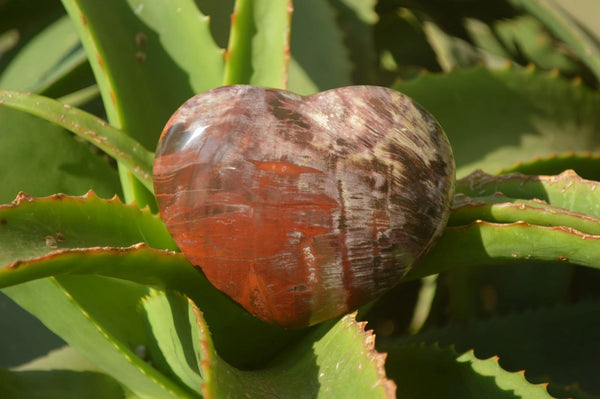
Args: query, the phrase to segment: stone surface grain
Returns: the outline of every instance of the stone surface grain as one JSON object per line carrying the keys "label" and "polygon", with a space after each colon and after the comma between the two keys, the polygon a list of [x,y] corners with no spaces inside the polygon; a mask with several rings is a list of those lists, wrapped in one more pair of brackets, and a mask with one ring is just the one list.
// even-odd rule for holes
{"label": "stone surface grain", "polygon": [[158,146],[154,168],[155,191],[163,219],[180,248],[193,264],[199,266],[213,284],[259,318],[288,327],[311,325],[340,315],[368,302],[392,287],[430,249],[445,226],[454,189],[454,163],[448,140],[435,120],[407,97],[393,90],[370,86],[345,87],[305,97],[284,91],[247,86],[226,86],[193,97],[176,112],[165,127]]}

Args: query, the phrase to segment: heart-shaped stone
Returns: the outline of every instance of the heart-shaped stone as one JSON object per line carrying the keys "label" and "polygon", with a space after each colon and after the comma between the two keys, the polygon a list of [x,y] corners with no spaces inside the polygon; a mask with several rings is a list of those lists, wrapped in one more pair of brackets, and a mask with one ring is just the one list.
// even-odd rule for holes
{"label": "heart-shaped stone", "polygon": [[390,89],[370,86],[345,87],[305,97],[285,91],[247,86],[226,86],[198,95],[186,102],[169,120],[160,138],[154,166],[154,186],[162,217],[179,247],[193,264],[199,266],[212,283],[257,317],[287,327],[311,325],[340,315],[368,302],[392,287],[432,246],[445,227],[453,194],[454,164],[451,148],[441,128],[430,115],[404,95]]}

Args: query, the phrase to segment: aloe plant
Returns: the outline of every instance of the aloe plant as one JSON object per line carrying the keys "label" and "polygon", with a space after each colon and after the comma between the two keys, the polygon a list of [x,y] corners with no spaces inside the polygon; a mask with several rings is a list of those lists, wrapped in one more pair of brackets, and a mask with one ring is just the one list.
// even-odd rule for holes
{"label": "aloe plant", "polygon": [[[264,0],[213,1],[63,0],[61,4],[9,0],[0,5],[0,200],[0,287],[4,295],[0,321],[0,398],[155,398],[288,397],[292,398],[489,397],[600,397],[598,339],[600,307],[600,115],[600,32],[592,17],[600,11],[594,0],[567,5],[551,0],[448,1]],[[432,252],[395,289],[357,312],[308,328],[288,330],[257,320],[215,289],[178,250],[158,215],[152,188],[152,164],[157,140],[169,116],[190,96],[226,84],[247,84],[286,89],[305,95],[354,83],[389,86],[412,97],[439,120],[453,145],[458,175],[453,210],[444,234]],[[12,300],[35,318],[18,310]]]}

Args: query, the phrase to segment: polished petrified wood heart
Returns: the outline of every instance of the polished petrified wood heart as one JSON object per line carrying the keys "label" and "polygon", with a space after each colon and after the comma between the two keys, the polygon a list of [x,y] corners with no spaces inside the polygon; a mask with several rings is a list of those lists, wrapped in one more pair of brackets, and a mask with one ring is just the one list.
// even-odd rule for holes
{"label": "polished petrified wood heart", "polygon": [[168,122],[159,141],[154,168],[154,185],[162,217],[181,250],[193,264],[199,266],[212,283],[257,317],[288,327],[311,325],[335,317],[366,303],[392,287],[430,248],[445,227],[453,194],[454,166],[451,148],[441,128],[431,116],[405,96],[393,90],[369,86],[346,87],[304,97],[285,91],[247,86],[226,86],[195,96],[183,105]]}

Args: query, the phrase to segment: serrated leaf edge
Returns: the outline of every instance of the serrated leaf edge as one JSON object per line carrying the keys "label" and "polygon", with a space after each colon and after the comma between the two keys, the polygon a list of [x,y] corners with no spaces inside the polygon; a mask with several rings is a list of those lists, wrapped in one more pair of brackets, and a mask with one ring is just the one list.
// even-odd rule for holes
{"label": "serrated leaf edge", "polygon": [[39,197],[34,196],[22,191],[18,193],[14,200],[8,204],[0,204],[0,209],[15,208],[22,206],[25,206],[31,203],[43,201],[77,201],[81,202],[88,201],[95,201],[118,205],[135,210],[148,215],[153,218],[157,219],[161,219],[159,214],[152,213],[148,205],[140,209],[135,203],[124,203],[116,194],[112,197],[107,199],[99,196],[92,190],[90,190],[83,195],[79,196],[68,195],[63,193],[58,193],[47,196]]}
{"label": "serrated leaf edge", "polygon": [[[526,377],[526,370],[509,371],[500,364],[501,360],[498,355],[494,355],[484,358],[477,356],[474,349],[468,349],[460,352],[456,350],[455,344],[451,343],[443,345],[438,341],[434,341],[430,343],[423,341],[416,341],[403,344],[387,344],[391,348],[396,347],[400,348],[401,347],[424,349],[428,347],[440,351],[447,351],[456,356],[455,361],[458,363],[471,363],[470,366],[474,373],[487,377],[492,377],[497,383],[497,378],[501,375],[497,374],[483,373],[473,367],[473,363],[493,362],[501,372],[514,375],[521,374],[524,381],[525,382],[533,386],[538,386],[546,391],[549,397],[552,397],[547,390],[549,382],[535,383],[530,382]],[[504,389],[498,385],[497,385],[499,389]]]}
{"label": "serrated leaf edge", "polygon": [[[473,212],[474,216],[481,215],[481,210],[489,209],[490,210],[495,209],[501,211],[514,211],[525,217],[518,221],[526,221],[528,215],[534,214],[541,215],[545,214],[550,215],[558,215],[569,218],[570,222],[575,223],[578,221],[587,225],[580,225],[579,228],[583,227],[592,230],[600,226],[600,218],[595,217],[587,214],[548,204],[546,201],[536,199],[494,202],[485,201],[485,197],[478,197],[472,198],[459,194],[457,195],[459,202],[454,204],[452,208],[452,212]],[[569,226],[558,224],[540,224],[527,222],[537,226],[552,227],[567,227]],[[455,227],[461,224],[460,222],[452,223],[453,215],[450,216],[449,226]],[[584,234],[596,235],[600,234],[600,230],[596,233],[580,230]],[[496,193],[488,198],[501,198],[504,196],[499,193]],[[507,224],[507,221],[497,222]],[[496,216],[491,216],[492,220]],[[494,222],[486,220],[490,223]]]}
{"label": "serrated leaf edge", "polygon": [[395,398],[397,388],[395,382],[387,377],[385,365],[387,354],[378,352],[375,345],[376,336],[373,330],[367,328],[368,321],[356,321],[357,312],[354,312],[341,319],[343,323],[344,321],[348,328],[357,328],[359,333],[364,338],[364,346],[367,351],[367,356],[375,366],[378,374],[378,381],[373,387],[378,386],[382,386],[384,389],[387,397],[391,398]]}
{"label": "serrated leaf edge", "polygon": [[[394,338],[388,339],[383,343],[383,349],[396,347],[426,346],[436,345],[439,349],[447,349],[449,348],[457,354],[463,354],[473,351],[473,356],[480,360],[484,360],[492,358],[496,358],[501,368],[509,373],[521,373],[528,374],[527,369],[515,370],[511,371],[501,366],[502,358],[496,354],[486,358],[478,356],[475,348],[469,347],[460,351],[456,351],[456,345],[453,341],[446,344],[440,343],[440,337],[447,336],[452,329],[458,327],[455,325],[449,325],[443,327],[435,328],[423,333],[424,337],[414,336],[416,338],[421,338],[421,340],[410,340],[406,342],[394,342]],[[598,304],[599,300],[590,299],[583,300],[571,305],[562,303],[553,306],[549,305],[532,308],[528,308],[519,312],[514,312],[501,316],[496,315],[484,320],[473,320],[463,327],[468,328],[478,324],[487,324],[504,321],[509,323],[511,319],[526,317],[542,317],[544,312],[561,311],[567,311],[574,307]],[[546,387],[553,385],[563,388],[572,387],[581,390],[580,383],[576,381],[566,385],[555,382],[547,376],[535,376],[544,381],[539,383],[530,383],[534,385],[543,385]],[[434,335],[432,340],[427,340],[427,335]],[[397,337],[401,339],[408,337]]]}
{"label": "serrated leaf edge", "polygon": [[553,68],[548,70],[540,68],[531,62],[524,66],[517,63],[512,60],[508,59],[498,67],[491,67],[481,63],[473,66],[460,68],[456,67],[446,72],[442,71],[431,71],[424,67],[420,69],[416,75],[408,79],[397,78],[394,83],[411,83],[422,78],[439,77],[444,77],[448,75],[457,74],[473,73],[481,70],[485,70],[493,72],[514,72],[526,75],[538,74],[545,77],[554,79],[559,78],[569,82],[575,86],[583,86],[583,80],[581,76],[567,77],[563,76],[558,68]]}
{"label": "serrated leaf edge", "polygon": [[461,186],[465,186],[471,191],[477,191],[477,189],[493,183],[500,184],[511,180],[515,180],[519,181],[521,185],[532,182],[545,182],[549,184],[559,184],[567,181],[567,186],[571,186],[573,181],[579,184],[591,186],[592,191],[600,186],[600,182],[585,179],[580,176],[572,169],[568,169],[557,175],[528,175],[517,172],[499,175],[489,174],[480,170],[477,170],[466,176],[456,181],[457,192],[459,192]]}

